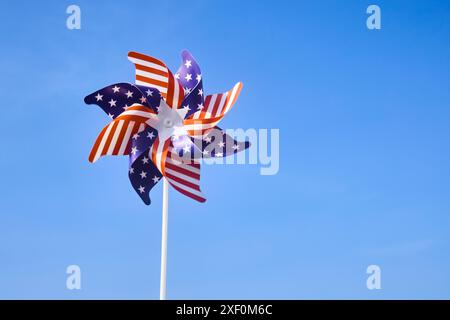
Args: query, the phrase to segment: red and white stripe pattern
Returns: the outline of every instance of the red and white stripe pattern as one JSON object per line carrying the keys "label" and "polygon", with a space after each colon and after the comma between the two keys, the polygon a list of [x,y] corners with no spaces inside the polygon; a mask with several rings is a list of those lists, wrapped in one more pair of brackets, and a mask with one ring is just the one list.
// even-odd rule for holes
{"label": "red and white stripe pattern", "polygon": [[156,119],[156,113],[147,107],[142,105],[134,104],[107,125],[103,129],[98,136],[90,153],[89,158],[89,162],[94,162],[104,155],[128,155],[130,151],[131,138],[136,134],[143,131],[149,126],[154,126]]}
{"label": "red and white stripe pattern", "polygon": [[233,88],[225,93],[219,94],[209,95],[206,97],[203,109],[195,113],[188,119],[184,120],[184,125],[189,135],[193,136],[195,138],[200,138],[210,130],[216,126],[225,115],[229,111],[236,101],[242,88],[242,83],[238,82]]}
{"label": "red and white stripe pattern", "polygon": [[136,84],[154,88],[158,90],[171,108],[179,108],[181,105],[184,98],[184,90],[182,86],[163,62],[155,58],[135,52],[128,52],[128,59],[135,64],[136,70]]}
{"label": "red and white stripe pattern", "polygon": [[164,142],[162,142],[157,137],[150,150],[149,154],[153,162],[171,185],[179,192],[191,198],[200,202],[205,202],[206,200],[200,189],[200,163],[190,159],[187,161],[179,156],[174,150],[174,149],[169,138]]}
{"label": "red and white stripe pattern", "polygon": [[243,86],[242,82],[238,82],[232,89],[224,93],[219,94],[215,94],[206,96],[203,108],[192,115],[189,119],[207,119],[211,118],[222,117],[229,111],[236,101],[238,97]]}
{"label": "red and white stripe pattern", "polygon": [[200,163],[196,160],[190,159],[186,160],[179,156],[174,150],[172,146],[169,146],[165,159],[164,176],[173,187],[181,193],[191,198],[200,202],[205,202],[206,200],[200,189]]}

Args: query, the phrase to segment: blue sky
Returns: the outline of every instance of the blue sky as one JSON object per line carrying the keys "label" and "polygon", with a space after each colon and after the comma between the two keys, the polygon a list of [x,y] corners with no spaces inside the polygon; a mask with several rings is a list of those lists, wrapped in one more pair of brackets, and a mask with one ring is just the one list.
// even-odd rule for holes
{"label": "blue sky", "polygon": [[[84,96],[108,84],[133,80],[133,68],[126,56],[131,49],[163,59],[173,70],[179,66],[181,49],[189,49],[202,66],[205,93],[224,92],[240,79],[245,86],[234,108],[221,123],[224,128],[278,128],[280,132],[280,172],[274,176],[260,176],[258,165],[208,166],[202,167],[202,189],[209,200],[201,205],[171,190],[169,220],[168,299],[263,298],[311,299],[450,298],[450,153],[447,145],[450,137],[450,4],[441,0],[425,1],[279,1],[271,3],[248,1],[76,1],[82,12],[82,30],[67,30],[65,10],[73,2],[59,1],[28,3],[10,2],[0,13],[1,60],[0,96],[4,111],[0,131],[1,152],[0,157],[0,298],[84,299],[105,298],[158,299],[159,291],[161,200],[162,185],[152,190],[152,206],[145,206],[129,185],[126,158],[105,158],[93,165],[86,160],[95,137],[108,120],[98,107],[83,105]],[[374,2],[382,8],[382,30],[372,32],[366,28],[366,7]],[[78,264],[82,271],[82,290],[66,290],[67,265]],[[381,290],[367,290],[365,268],[374,263],[382,269]]]}

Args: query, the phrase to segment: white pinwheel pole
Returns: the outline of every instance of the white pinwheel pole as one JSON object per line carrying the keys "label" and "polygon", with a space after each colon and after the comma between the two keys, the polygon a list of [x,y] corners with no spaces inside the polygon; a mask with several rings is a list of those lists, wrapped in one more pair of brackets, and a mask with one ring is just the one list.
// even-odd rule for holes
{"label": "white pinwheel pole", "polygon": [[161,254],[161,264],[160,287],[160,300],[166,300],[166,280],[167,258],[167,242],[168,220],[168,181],[163,177],[163,192],[162,215],[162,231]]}

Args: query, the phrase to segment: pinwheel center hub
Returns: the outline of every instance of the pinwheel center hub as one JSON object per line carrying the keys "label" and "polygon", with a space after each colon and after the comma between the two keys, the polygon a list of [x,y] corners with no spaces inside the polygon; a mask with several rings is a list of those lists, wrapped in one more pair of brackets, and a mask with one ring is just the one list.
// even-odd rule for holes
{"label": "pinwheel center hub", "polygon": [[163,121],[165,127],[168,128],[172,128],[174,125],[173,121],[171,119],[167,118]]}
{"label": "pinwheel center hub", "polygon": [[157,123],[155,123],[155,128],[158,132],[158,134],[160,141],[165,141],[173,136],[182,136],[188,134],[184,128],[183,120],[187,111],[184,109],[170,108],[162,98],[160,104],[158,108]]}

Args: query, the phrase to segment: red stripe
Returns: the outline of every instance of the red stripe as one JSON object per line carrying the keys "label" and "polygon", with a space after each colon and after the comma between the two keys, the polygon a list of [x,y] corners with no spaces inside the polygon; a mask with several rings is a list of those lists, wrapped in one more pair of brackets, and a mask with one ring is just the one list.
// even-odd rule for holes
{"label": "red stripe", "polygon": [[161,76],[168,77],[168,72],[167,72],[160,70],[152,68],[147,66],[136,64],[135,65],[136,69],[140,70],[154,74],[160,75]]}
{"label": "red stripe", "polygon": [[129,52],[128,55],[130,57],[146,61],[152,63],[157,64],[161,66],[166,67],[166,65],[161,61],[157,59],[140,53],[134,52]]}
{"label": "red stripe", "polygon": [[210,95],[208,95],[205,99],[204,109],[207,109],[210,103],[212,96]]}
{"label": "red stripe", "polygon": [[165,176],[168,178],[173,180],[179,183],[187,186],[195,190],[200,191],[199,187],[198,185],[187,181],[179,177],[173,175],[169,173],[165,172]]}
{"label": "red stripe", "polygon": [[127,143],[127,145],[124,151],[124,155],[128,155],[130,153],[131,149],[131,143],[132,137],[138,130],[140,124],[136,123],[135,122],[131,131],[130,137]]}
{"label": "red stripe", "polygon": [[171,184],[173,188],[174,188],[181,193],[191,198],[200,202],[205,202],[206,200],[206,199],[193,194],[172,184]]}
{"label": "red stripe", "polygon": [[103,149],[101,153],[101,155],[106,155],[106,154],[108,150],[112,139],[115,131],[117,127],[118,123],[118,121],[113,121],[112,126],[105,144]]}
{"label": "red stripe", "polygon": [[125,136],[126,131],[128,127],[129,123],[128,121],[124,121],[123,125],[120,132],[115,146],[113,151],[113,155],[118,155],[120,148],[122,144],[123,140]]}
{"label": "red stripe", "polygon": [[[165,82],[164,82],[139,75],[136,74],[136,80],[142,81],[151,84],[155,85],[165,88],[169,87],[167,86],[169,85]],[[162,93],[160,94],[166,94],[164,93],[160,92]]]}
{"label": "red stripe", "polygon": [[99,146],[107,128],[109,125],[108,123],[108,125],[104,127],[98,136],[94,144],[94,145],[91,150],[89,157],[89,161],[92,162],[93,162]]}
{"label": "red stripe", "polygon": [[175,85],[173,76],[170,73],[169,77],[166,101],[170,108],[175,108],[178,106],[173,106],[174,90],[174,85]]}
{"label": "red stripe", "polygon": [[175,161],[181,162],[186,165],[188,165],[194,167],[198,169],[200,168],[200,164],[193,159],[188,163],[188,162],[183,161],[184,159],[177,154],[172,152],[168,151],[167,157],[168,157]]}
{"label": "red stripe", "polygon": [[215,103],[213,107],[211,115],[214,116],[216,116],[216,113],[218,109],[220,103],[223,97],[223,94],[218,94],[216,98]]}
{"label": "red stripe", "polygon": [[198,180],[200,179],[200,175],[192,172],[174,164],[166,161],[166,165],[165,163],[166,168],[167,168],[185,175]]}

